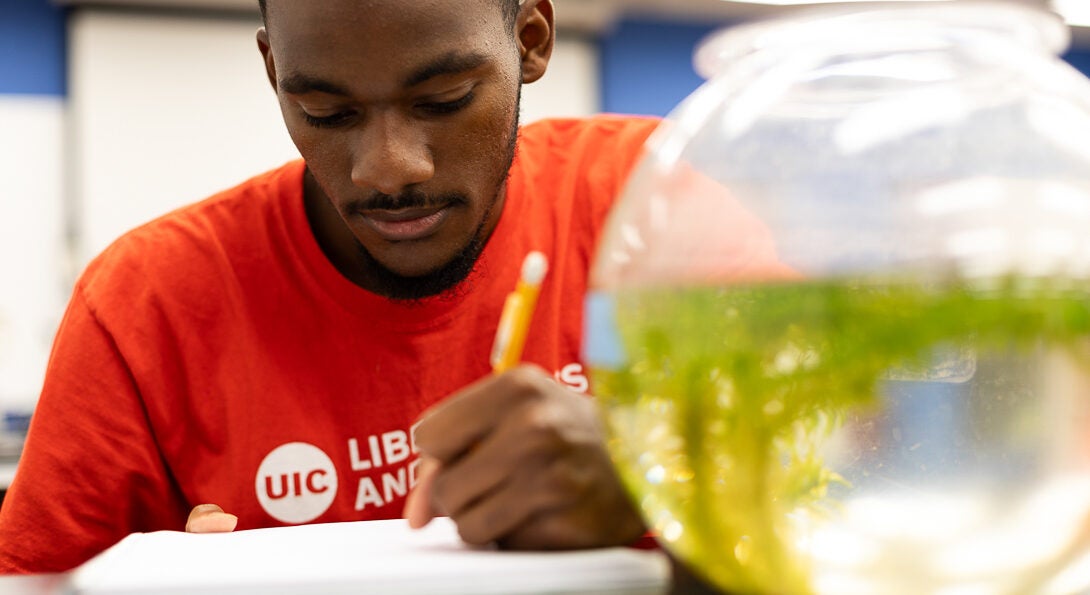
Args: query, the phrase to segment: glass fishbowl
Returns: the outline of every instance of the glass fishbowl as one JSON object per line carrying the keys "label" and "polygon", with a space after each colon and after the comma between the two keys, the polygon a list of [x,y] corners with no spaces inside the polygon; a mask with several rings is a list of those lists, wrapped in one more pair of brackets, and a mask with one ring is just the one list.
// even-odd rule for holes
{"label": "glass fishbowl", "polygon": [[694,62],[707,81],[669,116],[652,138],[609,221],[595,260],[587,306],[585,350],[617,468],[638,507],[662,544],[705,581],[732,593],[894,594],[1072,593],[1087,588],[1090,545],[1090,81],[1059,59],[1070,33],[1058,16],[1033,6],[993,1],[917,2],[804,10],[718,32],[699,46]]}

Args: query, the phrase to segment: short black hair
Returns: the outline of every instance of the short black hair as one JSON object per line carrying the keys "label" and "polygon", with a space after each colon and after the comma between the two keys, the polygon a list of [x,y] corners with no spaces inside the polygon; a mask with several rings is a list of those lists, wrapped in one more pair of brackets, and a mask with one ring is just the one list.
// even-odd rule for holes
{"label": "short black hair", "polygon": [[[495,0],[503,11],[504,21],[508,28],[513,28],[520,8],[521,0]],[[266,17],[266,4],[267,0],[257,0],[261,14],[263,23]]]}

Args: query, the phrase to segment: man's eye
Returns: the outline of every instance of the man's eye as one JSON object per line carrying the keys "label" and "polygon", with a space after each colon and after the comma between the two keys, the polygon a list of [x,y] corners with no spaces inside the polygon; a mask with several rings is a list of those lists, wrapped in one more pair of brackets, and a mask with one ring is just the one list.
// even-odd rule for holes
{"label": "man's eye", "polygon": [[349,112],[341,112],[327,116],[314,116],[304,111],[302,114],[305,121],[310,125],[316,128],[327,128],[336,127],[345,123],[351,118],[352,114]]}
{"label": "man's eye", "polygon": [[455,100],[447,102],[423,103],[418,106],[429,113],[442,115],[456,112],[467,106],[474,98],[474,94],[472,91]]}

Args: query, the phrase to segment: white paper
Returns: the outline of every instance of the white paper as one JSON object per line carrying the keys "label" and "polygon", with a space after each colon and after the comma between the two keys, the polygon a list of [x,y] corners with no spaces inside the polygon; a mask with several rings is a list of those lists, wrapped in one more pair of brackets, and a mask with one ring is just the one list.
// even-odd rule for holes
{"label": "white paper", "polygon": [[594,593],[657,594],[667,591],[670,567],[664,553],[621,548],[558,552],[511,552],[465,546],[450,519],[442,518],[415,532],[402,520],[320,524],[216,534],[189,534],[169,531],[133,534],[74,571],[69,582],[69,592],[87,595],[155,594],[231,594],[257,593],[358,594],[377,593],[439,594]]}

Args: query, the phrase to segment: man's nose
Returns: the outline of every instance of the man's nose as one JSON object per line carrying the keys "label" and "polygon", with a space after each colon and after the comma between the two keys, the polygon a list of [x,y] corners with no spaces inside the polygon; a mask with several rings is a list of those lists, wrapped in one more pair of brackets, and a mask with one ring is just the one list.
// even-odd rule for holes
{"label": "man's nose", "polygon": [[410,119],[396,114],[375,114],[366,124],[359,140],[352,171],[352,180],[358,187],[370,189],[392,196],[397,195],[410,186],[427,181],[434,175],[434,163],[426,135],[420,124],[414,125]]}

